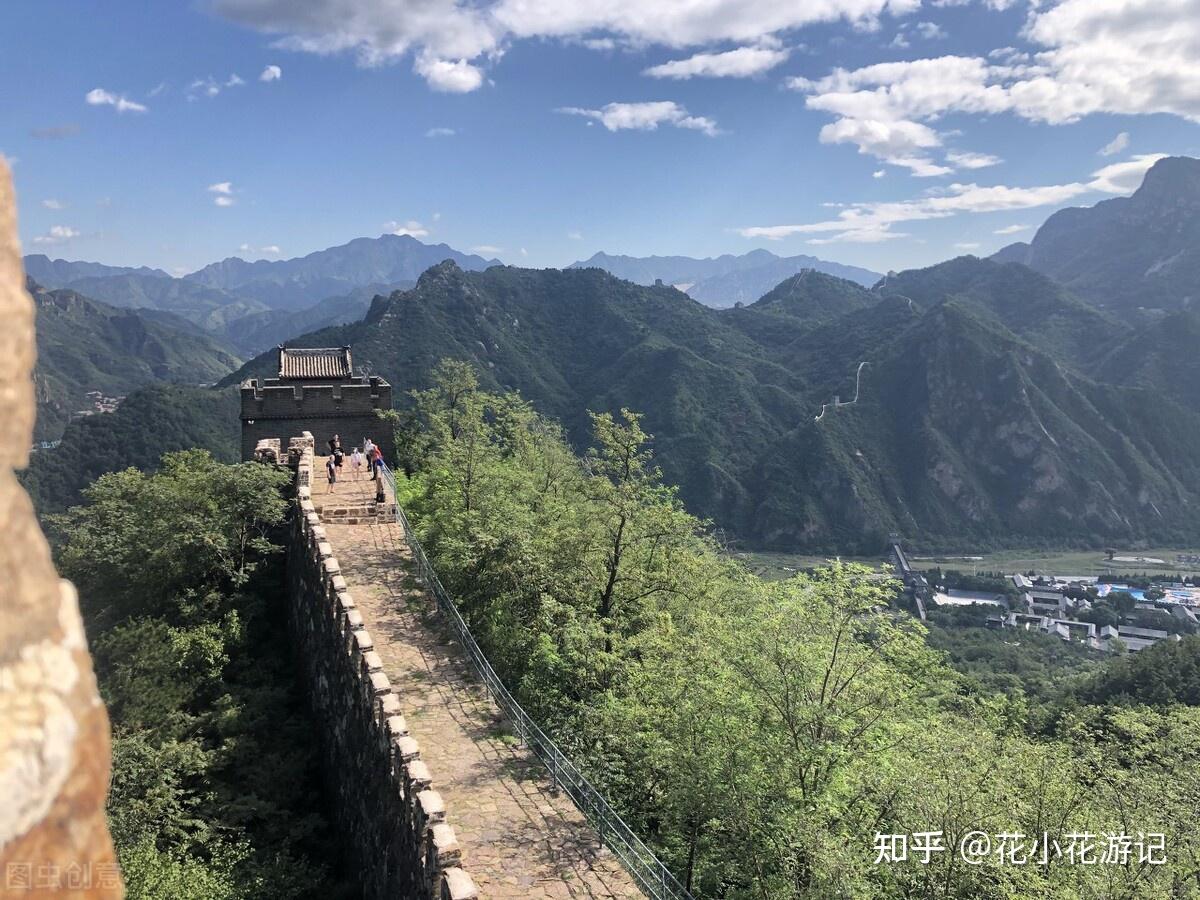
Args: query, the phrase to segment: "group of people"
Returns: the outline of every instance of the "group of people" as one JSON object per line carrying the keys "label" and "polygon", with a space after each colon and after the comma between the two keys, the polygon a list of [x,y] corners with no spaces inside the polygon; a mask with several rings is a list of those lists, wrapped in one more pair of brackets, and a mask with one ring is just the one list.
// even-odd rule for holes
{"label": "group of people", "polygon": [[[377,483],[376,494],[376,502],[382,502],[383,488],[382,474],[384,466],[383,456],[378,446],[368,437],[363,440],[361,451],[358,445],[354,447],[349,455],[351,479],[358,482],[365,464],[370,478]],[[326,464],[328,483],[328,492],[334,492],[346,456],[338,434],[334,434],[328,442],[329,454]]]}

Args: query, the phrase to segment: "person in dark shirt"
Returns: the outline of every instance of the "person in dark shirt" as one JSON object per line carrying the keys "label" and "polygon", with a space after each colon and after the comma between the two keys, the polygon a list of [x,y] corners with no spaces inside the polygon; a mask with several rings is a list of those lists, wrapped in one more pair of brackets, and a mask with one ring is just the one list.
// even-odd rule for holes
{"label": "person in dark shirt", "polygon": [[334,463],[333,457],[329,457],[326,463],[326,467],[328,482],[327,494],[334,492],[337,478],[337,469]]}

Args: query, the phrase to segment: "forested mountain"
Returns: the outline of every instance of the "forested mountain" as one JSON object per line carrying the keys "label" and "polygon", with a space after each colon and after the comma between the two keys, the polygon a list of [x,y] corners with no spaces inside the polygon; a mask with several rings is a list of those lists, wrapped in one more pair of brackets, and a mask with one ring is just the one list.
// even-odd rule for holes
{"label": "forested mountain", "polygon": [[228,324],[224,330],[225,339],[247,355],[252,355],[279,344],[296,335],[310,331],[360,320],[368,310],[374,296],[413,287],[415,280],[388,284],[373,283],[355,289],[346,294],[326,298],[306,308],[298,310],[267,309],[248,314]]}
{"label": "forested mountain", "polygon": [[277,261],[259,260],[250,263],[235,256],[207,266],[184,277],[187,282],[218,288],[260,301],[273,308],[299,309],[331,296],[340,295],[366,285],[413,281],[428,267],[449,258],[466,270],[482,269],[499,262],[457,251],[445,244],[428,245],[408,235],[384,234],[377,238],[357,238],[343,245],[311,253],[304,257]]}
{"label": "forested mountain", "polygon": [[1106,200],[1092,207],[1062,209],[1048,218],[1030,243],[1012,244],[995,254],[998,260],[1021,262],[1054,278],[1084,299],[1124,316],[1135,316],[1143,309],[1170,310],[1194,308],[1200,299],[1200,160],[1188,157],[1164,157],[1147,171],[1141,187],[1131,196]]}
{"label": "forested mountain", "polygon": [[[1152,390],[1102,384],[1084,375],[1089,347],[1119,347],[1128,330],[1027,268],[968,257],[890,278],[875,291],[813,272],[790,279],[757,303],[741,309],[712,311],[668,286],[641,287],[592,269],[537,271],[498,267],[470,274],[447,262],[426,272],[413,290],[378,299],[362,323],[303,336],[297,345],[354,345],[355,358],[403,389],[423,386],[437,359],[451,357],[472,362],[487,386],[518,389],[538,408],[562,421],[577,445],[586,440],[586,410],[641,410],[667,478],[679,485],[689,506],[751,544],[842,551],[877,548],[891,530],[919,544],[957,545],[1039,541],[1062,543],[1179,536],[1200,525],[1200,469],[1190,448],[1200,443],[1200,416]],[[270,354],[249,364],[238,376],[270,370]],[[861,362],[861,399],[850,406]],[[837,394],[843,402],[818,416]]]}
{"label": "forested mountain", "polygon": [[81,502],[81,491],[102,474],[132,467],[152,471],[164,453],[195,448],[206,449],[220,462],[238,462],[239,434],[239,399],[236,391],[158,384],[134,390],[115,412],[76,419],[67,424],[59,447],[32,453],[29,467],[18,475],[42,516]]}
{"label": "forested mountain", "polygon": [[573,263],[569,268],[595,267],[637,284],[650,285],[657,280],[676,286],[707,306],[723,308],[752,303],[787,278],[803,270],[815,270],[870,287],[883,276],[878,273],[805,255],[782,258],[766,250],[757,249],[741,255],[726,254],[719,257],[699,259],[681,256],[635,257],[597,253],[587,260]]}
{"label": "forested mountain", "polygon": [[92,406],[85,394],[95,390],[107,395],[124,395],[141,386],[157,382],[205,384],[219,380],[242,362],[232,349],[210,337],[196,334],[131,309],[120,309],[84,296],[72,290],[44,290],[32,281],[28,283],[36,311],[37,366],[34,372],[38,410],[35,435],[37,440],[51,440],[59,437],[71,413]]}
{"label": "forested mountain", "polygon": [[362,238],[300,258],[275,261],[230,258],[178,279],[158,269],[105,266],[98,263],[51,260],[43,255],[28,255],[23,260],[29,277],[51,289],[66,288],[117,307],[152,310],[180,317],[249,356],[296,334],[362,318],[373,295],[411,286],[423,270],[447,258],[466,269],[481,269],[498,261],[459,252],[444,244],[428,245],[409,236],[388,235],[372,239]]}
{"label": "forested mountain", "polygon": [[152,309],[174,313],[214,334],[221,334],[233,323],[248,315],[269,309],[265,303],[232,294],[223,290],[193,283],[181,279],[134,273],[84,277],[71,281],[68,286],[72,290],[120,307]]}

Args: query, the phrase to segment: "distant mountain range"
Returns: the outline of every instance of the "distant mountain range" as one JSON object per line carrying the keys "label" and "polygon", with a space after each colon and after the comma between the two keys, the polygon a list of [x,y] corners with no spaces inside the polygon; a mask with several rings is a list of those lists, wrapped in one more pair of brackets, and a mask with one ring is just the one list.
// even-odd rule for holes
{"label": "distant mountain range", "polygon": [[[710,260],[597,256],[566,270],[528,270],[467,258],[474,271],[448,260],[429,267],[414,284],[375,280],[298,309],[271,308],[289,278],[318,292],[337,280],[407,272],[371,262],[380,245],[328,255],[328,275],[310,258],[278,264],[221,263],[200,279],[168,279],[191,287],[144,289],[140,296],[177,309],[139,310],[136,318],[169,329],[173,341],[202,336],[196,317],[264,348],[302,322],[314,330],[288,341],[298,346],[354,346],[355,361],[392,380],[397,397],[424,384],[439,358],[472,361],[489,388],[518,389],[542,411],[559,419],[577,445],[587,445],[587,410],[641,409],[665,473],[693,509],[750,546],[835,553],[876,552],[890,532],[927,548],[1194,542],[1200,521],[1200,311],[1192,301],[1200,210],[1196,160],[1174,159],[1156,163],[1134,197],[1054,214],[1029,245],[1011,246],[991,260],[965,256],[928,268],[848,280],[819,271],[810,256],[782,259],[764,251]],[[796,265],[749,302],[714,310],[670,285],[746,284],[778,265]],[[109,286],[165,276],[136,271],[75,271],[47,261],[58,273]],[[173,425],[175,434],[217,434],[226,453],[228,436],[221,422],[191,419]],[[223,380],[225,386],[274,369],[274,353],[262,354]],[[109,416],[90,426],[88,441],[104,444],[123,419]],[[219,323],[219,296],[234,297],[247,308],[228,323]],[[224,416],[222,404],[195,404],[198,416]],[[144,409],[172,402],[159,390]]]}
{"label": "distant mountain range", "polygon": [[1022,263],[1048,275],[1084,299],[1126,318],[1183,309],[1200,309],[1200,160],[1187,157],[1167,157],[1156,162],[1147,172],[1141,186],[1132,196],[1109,199],[1088,208],[1067,208],[1050,215],[1030,243],[1012,243],[993,256],[996,260]]}
{"label": "distant mountain range", "polygon": [[155,383],[212,384],[242,363],[237,353],[206,334],[198,333],[185,321],[154,317],[141,310],[117,308],[66,289],[46,290],[30,279],[27,285],[35,303],[36,319],[37,362],[34,375],[38,412],[34,438],[40,441],[57,439],[73,413],[92,407],[86,393],[97,390],[108,396],[125,395],[141,386]]}
{"label": "distant mountain range", "polygon": [[[300,337],[298,346],[353,344],[355,359],[390,379],[399,390],[423,386],[434,363],[444,356],[472,361],[490,387],[518,389],[540,409],[560,419],[580,446],[588,440],[586,410],[642,409],[664,471],[692,508],[752,545],[831,552],[876,551],[891,531],[919,545],[973,547],[1038,542],[1093,544],[1100,540],[1183,539],[1200,527],[1200,403],[1178,404],[1161,388],[1155,369],[1104,384],[1102,361],[1142,335],[1024,266],[966,257],[889,277],[872,290],[809,269],[744,308],[711,310],[670,286],[640,286],[592,268],[539,271],[501,267],[469,273],[448,262],[428,270],[413,289],[376,300],[364,321]],[[275,358],[270,353],[249,363],[225,382],[271,371]],[[859,402],[855,403],[855,375],[863,362]]]}
{"label": "distant mountain range", "polygon": [[357,238],[343,245],[312,253],[304,257],[277,261],[261,260],[250,262],[234,257],[207,266],[183,278],[189,282],[235,293],[258,300],[275,309],[301,309],[328,297],[346,294],[365,285],[415,281],[429,267],[449,258],[468,271],[500,264],[498,260],[462,253],[444,244],[428,245],[408,235],[385,234],[377,238]]}
{"label": "distant mountain range", "polygon": [[107,266],[99,263],[52,260],[41,254],[25,256],[26,273],[49,289],[66,288],[116,306],[156,310],[176,314],[249,355],[300,332],[361,318],[376,291],[387,292],[414,284],[421,271],[448,258],[467,269],[481,269],[499,262],[460,252],[444,244],[428,245],[412,237],[386,234],[374,239],[362,238],[297,259],[248,262],[239,258],[229,258],[177,279],[158,269]]}
{"label": "distant mountain range", "polygon": [[833,275],[870,288],[883,275],[861,268],[827,261],[805,255],[781,257],[761,248],[743,254],[700,259],[682,256],[635,257],[597,253],[587,260],[573,263],[568,268],[596,267],[637,284],[650,285],[659,280],[677,287],[705,305],[715,308],[726,308],[754,302],[788,277],[804,270],[812,270]]}

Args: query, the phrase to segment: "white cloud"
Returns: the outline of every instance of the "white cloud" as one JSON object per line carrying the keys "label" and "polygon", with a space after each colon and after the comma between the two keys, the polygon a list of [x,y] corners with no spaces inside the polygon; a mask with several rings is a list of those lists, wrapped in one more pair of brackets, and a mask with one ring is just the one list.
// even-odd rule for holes
{"label": "white cloud", "polygon": [[54,198],[48,198],[41,201],[42,206],[51,210],[62,210],[66,208],[66,204]]}
{"label": "white cloud", "polygon": [[958,242],[953,245],[955,249],[970,251],[971,250],[979,249],[981,244],[977,242]]}
{"label": "white cloud", "polygon": [[485,255],[483,254],[494,256],[504,251],[503,248],[492,245],[482,244],[470,248],[471,252],[476,254]]}
{"label": "white cloud", "polygon": [[393,220],[384,223],[383,228],[385,232],[395,235],[406,235],[415,238],[422,238],[427,237],[430,233],[428,227],[415,220],[409,220],[402,222]]}
{"label": "white cloud", "polygon": [[47,233],[33,238],[34,244],[51,245],[64,243],[81,236],[81,232],[70,226],[64,226],[56,225],[51,227]]}
{"label": "white cloud", "polygon": [[[1090,180],[1025,188],[1000,185],[990,186],[957,183],[915,199],[900,201],[855,203],[842,210],[836,218],[812,223],[746,227],[735,230],[744,237],[777,240],[799,234],[819,234],[832,233],[830,237],[814,239],[809,243],[858,242],[875,242],[906,236],[891,229],[898,223],[946,218],[967,213],[984,213],[1060,205],[1078,196],[1091,192],[1123,194],[1136,188],[1148,168],[1165,154],[1150,154],[1108,166],[1094,172]],[[1010,233],[1002,229],[998,233]]]}
{"label": "white cloud", "polygon": [[993,166],[1003,162],[1001,158],[990,154],[962,151],[950,151],[946,153],[946,161],[959,169],[978,169]]}
{"label": "white cloud", "polygon": [[430,88],[436,91],[452,93],[466,93],[476,90],[483,82],[483,71],[465,59],[447,60],[422,54],[417,57],[414,63],[414,71],[425,79]]}
{"label": "white cloud", "polygon": [[915,24],[913,30],[922,38],[926,40],[945,39],[948,35],[938,24],[926,21],[922,21]]}
{"label": "white cloud", "polygon": [[674,60],[645,69],[643,74],[658,78],[685,79],[696,77],[726,77],[743,78],[762,74],[784,62],[789,54],[789,50],[784,48],[746,46],[720,53],[699,53],[685,59]]}
{"label": "white cloud", "polygon": [[217,96],[221,92],[221,87],[211,75],[204,78],[198,78],[189,84],[187,91],[187,100],[194,100],[198,97],[203,96],[211,98]]}
{"label": "white cloud", "polygon": [[1168,154],[1139,154],[1123,162],[1111,164],[1100,169],[1093,173],[1093,179],[1088,186],[1094,190],[1117,194],[1125,194],[1134,191],[1141,183],[1146,172],[1153,164]]}
{"label": "white cloud", "polygon": [[243,243],[238,247],[239,252],[247,254],[253,254],[261,256],[278,256],[282,253],[281,248],[277,245],[267,245],[256,248],[247,243]]}
{"label": "white cloud", "polygon": [[1097,152],[1103,156],[1110,156],[1120,152],[1128,146],[1130,139],[1129,132],[1123,131],[1114,136],[1116,137]]}
{"label": "white cloud", "polygon": [[684,107],[672,101],[654,101],[652,102],[624,103],[612,102],[599,109],[572,107],[559,108],[556,112],[582,116],[602,123],[608,131],[629,130],[656,130],[661,123],[679,128],[698,130],[712,137],[719,133],[716,123],[709,118],[690,115]]}
{"label": "white cloud", "polygon": [[427,130],[423,135],[427,138],[447,137],[456,135],[456,130],[448,127],[434,127]]}
{"label": "white cloud", "polygon": [[[807,106],[834,115],[844,131],[870,133],[853,122],[930,124],[951,113],[989,114],[1008,113],[1028,120],[1053,124],[1071,123],[1094,113],[1141,115],[1165,113],[1200,122],[1200,16],[1200,0],[1063,0],[1055,4],[1033,4],[1021,36],[1040,49],[1031,55],[1007,46],[984,57],[947,56],[873,65],[854,70],[836,69],[822,79],[793,78],[789,85],[808,94]],[[868,140],[859,145],[863,152],[874,153]]]}
{"label": "white cloud", "polygon": [[933,163],[924,151],[939,146],[942,140],[934,130],[920,123],[909,121],[890,121],[862,118],[843,118],[822,127],[818,138],[823,144],[852,143],[858,145],[860,153],[876,156],[894,165],[908,168],[916,175],[924,177],[948,174],[953,169]]}
{"label": "white cloud", "polygon": [[282,71],[280,66],[272,64],[265,66],[258,79],[262,82],[270,82],[282,79]]}
{"label": "white cloud", "polygon": [[245,85],[245,81],[235,73],[232,73],[225,83],[225,87],[233,87]]}
{"label": "white cloud", "polygon": [[573,230],[566,233],[567,238],[571,240],[578,241],[583,239],[583,236],[581,232],[576,230]]}
{"label": "white cloud", "polygon": [[993,234],[1000,235],[1009,235],[1021,232],[1029,229],[1031,227],[1025,224],[1014,224],[994,230]]}
{"label": "white cloud", "polygon": [[872,177],[875,179],[879,179],[885,177],[887,170],[879,169],[872,172]]}
{"label": "white cloud", "polygon": [[207,187],[207,191],[214,195],[213,200],[214,204],[219,207],[229,207],[235,204],[234,190],[231,182],[226,181],[213,184]]}
{"label": "white cloud", "polygon": [[85,102],[90,105],[106,105],[113,106],[118,113],[131,112],[146,112],[147,108],[145,105],[129,100],[124,95],[118,95],[101,88],[96,88],[85,94]]}
{"label": "white cloud", "polygon": [[211,0],[217,12],[243,25],[281,36],[279,43],[284,48],[322,54],[354,52],[363,65],[381,65],[411,55],[417,60],[417,69],[436,89],[464,91],[478,88],[483,82],[480,64],[497,58],[511,42],[524,39],[580,40],[595,48],[660,46],[675,49],[709,47],[723,42],[756,45],[797,28],[819,22],[846,21],[860,28],[877,27],[880,15],[902,16],[918,10],[921,0],[817,0],[813,2],[778,2],[774,0],[719,0],[649,3],[644,0],[609,0],[603,3],[555,0],[308,0]]}

